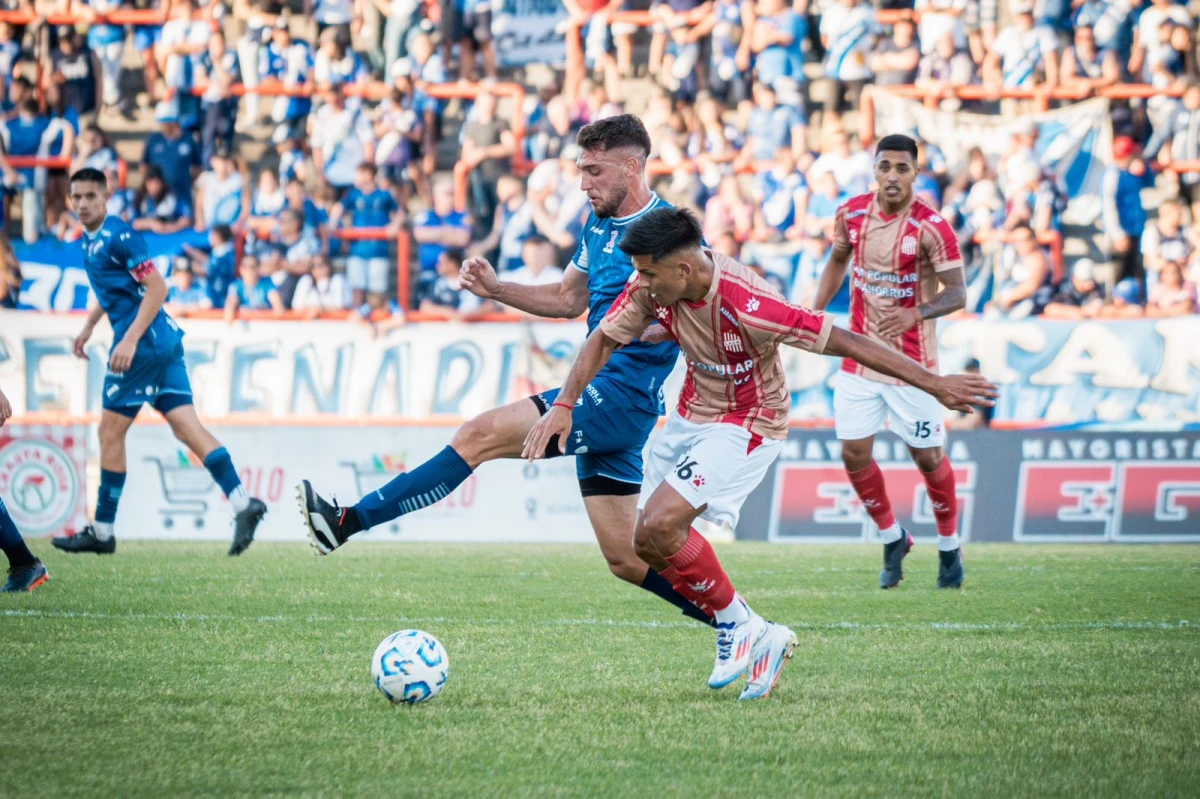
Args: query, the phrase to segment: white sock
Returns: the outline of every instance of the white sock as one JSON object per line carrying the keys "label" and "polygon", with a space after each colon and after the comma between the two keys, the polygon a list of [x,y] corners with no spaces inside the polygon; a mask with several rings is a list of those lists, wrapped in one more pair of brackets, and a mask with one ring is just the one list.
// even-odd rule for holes
{"label": "white sock", "polygon": [[740,595],[735,594],[734,600],[724,609],[715,610],[715,618],[719,624],[725,624],[730,623],[739,624],[748,621],[750,617],[750,611],[745,602],[741,599]]}
{"label": "white sock", "polygon": [[938,551],[953,551],[960,548],[960,542],[958,533],[947,536],[938,535]]}
{"label": "white sock", "polygon": [[107,541],[113,537],[113,527],[114,523],[110,522],[97,522],[93,522],[93,528],[97,539],[101,541]]}
{"label": "white sock", "polygon": [[235,513],[240,513],[249,506],[250,498],[243,486],[239,484],[228,496],[229,501],[233,507]]}
{"label": "white sock", "polygon": [[898,523],[894,522],[888,529],[880,529],[880,534],[882,539],[885,544],[897,541],[902,537],[902,530]]}

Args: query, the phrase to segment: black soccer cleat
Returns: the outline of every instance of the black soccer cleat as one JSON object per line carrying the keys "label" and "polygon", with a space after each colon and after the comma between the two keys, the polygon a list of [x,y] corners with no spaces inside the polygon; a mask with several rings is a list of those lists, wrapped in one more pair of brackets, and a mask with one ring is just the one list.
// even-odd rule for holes
{"label": "black soccer cleat", "polygon": [[256,530],[267,510],[267,506],[261,500],[251,497],[247,508],[237,514],[235,518],[235,528],[234,537],[228,552],[230,556],[238,556],[247,549],[253,541]]}
{"label": "black soccer cleat", "polygon": [[914,544],[914,539],[907,531],[901,528],[901,538],[884,546],[884,565],[879,575],[880,588],[885,590],[896,587],[903,578],[902,561]]}
{"label": "black soccer cleat", "polygon": [[37,560],[31,564],[11,567],[8,572],[8,579],[0,589],[0,593],[7,592],[31,592],[39,586],[48,581],[49,577],[47,569],[41,561]]}
{"label": "black soccer cleat", "polygon": [[87,525],[80,531],[70,536],[53,537],[51,542],[54,547],[65,552],[79,553],[114,554],[116,547],[116,541],[115,536],[111,536],[106,540],[100,540],[96,535],[93,525]]}
{"label": "black soccer cleat", "polygon": [[939,551],[939,571],[937,582],[937,589],[956,589],[961,587],[964,579],[965,570],[963,565],[961,547],[951,551]]}
{"label": "black soccer cleat", "polygon": [[345,543],[353,533],[358,532],[360,528],[352,523],[348,524],[348,515],[352,509],[339,507],[336,500],[331,504],[317,494],[308,480],[302,480],[297,487],[297,500],[312,545],[319,555],[327,555]]}

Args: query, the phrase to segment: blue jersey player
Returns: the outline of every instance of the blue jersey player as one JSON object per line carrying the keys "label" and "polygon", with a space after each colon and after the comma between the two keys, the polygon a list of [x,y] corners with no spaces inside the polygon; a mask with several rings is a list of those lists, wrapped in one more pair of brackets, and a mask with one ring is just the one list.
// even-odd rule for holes
{"label": "blue jersey player", "polygon": [[[575,455],[578,478],[588,515],[609,568],[617,576],[662,597],[691,617],[711,623],[710,617],[674,590],[666,579],[647,566],[633,551],[632,539],[642,474],[642,450],[662,411],[662,386],[678,358],[675,343],[636,341],[619,351],[584,391],[573,412],[574,425],[566,441],[552,440],[546,455]],[[470,259],[462,266],[462,284],[476,294],[540,317],[571,319],[588,312],[588,330],[595,329],[634,271],[630,260],[617,246],[625,228],[651,210],[667,205],[646,186],[645,165],[651,142],[642,122],[630,114],[600,120],[582,129],[577,139],[583,188],[592,207],[573,261],[559,284],[524,286],[499,281],[491,265],[481,258]],[[557,389],[482,414],[462,426],[444,451],[346,509],[324,501],[305,480],[298,487],[300,507],[313,543],[321,554],[330,553],[355,533],[428,506],[447,496],[483,463],[499,458],[520,458],[527,434],[556,401]]]}
{"label": "blue jersey player", "polygon": [[[30,592],[47,581],[49,577],[46,567],[27,547],[2,499],[0,499],[0,551],[3,551],[9,563],[8,576],[0,592]],[[0,390],[0,426],[3,426],[12,413],[11,406],[6,396]]]}
{"label": "blue jersey player", "polygon": [[54,546],[64,551],[109,554],[115,551],[113,526],[126,475],[125,435],[146,402],[163,415],[177,438],[199,457],[229,499],[236,514],[234,539],[229,554],[240,555],[252,542],[254,533],[267,508],[263,502],[246,494],[227,450],[203,427],[196,415],[184,359],[181,329],[161,308],[168,292],[166,283],[151,261],[143,237],[121,219],[105,214],[108,192],[104,173],[87,167],[71,175],[70,200],[84,230],[82,241],[85,269],[98,302],[89,312],[84,328],[74,342],[75,356],[86,359],[85,346],[100,318],[107,315],[113,331],[113,343],[103,387],[102,414],[99,429],[101,471],[94,523],[73,535],[51,539]]}

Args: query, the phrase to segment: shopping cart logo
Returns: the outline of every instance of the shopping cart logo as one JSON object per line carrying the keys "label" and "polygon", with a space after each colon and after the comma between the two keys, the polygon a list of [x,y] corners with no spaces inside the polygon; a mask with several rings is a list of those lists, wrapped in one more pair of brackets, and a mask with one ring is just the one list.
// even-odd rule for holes
{"label": "shopping cart logo", "polygon": [[196,529],[204,527],[204,518],[210,505],[206,497],[217,486],[211,475],[201,462],[191,452],[180,449],[171,457],[146,456],[143,461],[155,464],[159,473],[165,506],[160,509],[163,519],[163,525],[168,529],[174,527],[178,518],[190,519]]}

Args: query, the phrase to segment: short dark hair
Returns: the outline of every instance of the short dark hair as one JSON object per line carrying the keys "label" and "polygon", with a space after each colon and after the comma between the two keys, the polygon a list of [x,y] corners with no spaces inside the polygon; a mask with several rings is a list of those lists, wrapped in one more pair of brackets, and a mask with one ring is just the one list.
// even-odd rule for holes
{"label": "short dark hair", "polygon": [[77,182],[93,182],[98,184],[103,188],[107,189],[107,179],[102,171],[91,167],[85,167],[72,174],[69,181],[72,185]]}
{"label": "short dark hair", "polygon": [[465,253],[463,249],[459,248],[448,248],[441,253],[441,255],[448,258],[453,262],[461,264],[465,258]]}
{"label": "short dark hair", "polygon": [[910,154],[915,162],[918,156],[918,147],[916,141],[912,138],[906,135],[900,134],[892,134],[882,138],[878,143],[876,147],[876,153],[887,151],[900,152],[906,152]]}
{"label": "short dark hair", "polygon": [[528,236],[524,239],[523,244],[532,244],[536,245],[551,244],[550,239],[539,233],[535,233]]}
{"label": "short dark hair", "polygon": [[233,233],[231,227],[227,224],[219,224],[214,226],[211,231],[215,237],[224,242],[229,242],[233,240]]}
{"label": "short dark hair", "polygon": [[661,208],[650,211],[631,225],[626,231],[618,247],[628,256],[648,256],[657,261],[661,261],[671,254],[686,249],[700,247],[703,242],[703,234],[700,222],[692,212],[683,208]]}
{"label": "short dark hair", "polygon": [[588,151],[606,151],[627,147],[640,149],[646,158],[651,150],[651,142],[649,134],[639,118],[631,114],[622,114],[601,119],[582,128],[577,136],[576,144],[582,149]]}

